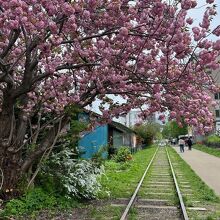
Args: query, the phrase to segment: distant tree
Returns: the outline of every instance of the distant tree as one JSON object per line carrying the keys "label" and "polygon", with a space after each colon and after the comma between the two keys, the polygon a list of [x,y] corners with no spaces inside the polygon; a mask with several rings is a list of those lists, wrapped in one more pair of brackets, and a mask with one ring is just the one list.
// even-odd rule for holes
{"label": "distant tree", "polygon": [[146,145],[148,145],[152,143],[153,139],[157,137],[159,132],[160,132],[160,128],[161,126],[157,123],[145,123],[143,124],[134,126],[134,129],[137,134],[141,137]]}
{"label": "distant tree", "polygon": [[181,127],[176,121],[168,121],[170,122],[166,123],[164,127],[163,126],[163,130],[162,133],[163,137],[168,138],[176,138],[180,135],[184,135],[188,133],[187,126],[186,124],[182,123]]}

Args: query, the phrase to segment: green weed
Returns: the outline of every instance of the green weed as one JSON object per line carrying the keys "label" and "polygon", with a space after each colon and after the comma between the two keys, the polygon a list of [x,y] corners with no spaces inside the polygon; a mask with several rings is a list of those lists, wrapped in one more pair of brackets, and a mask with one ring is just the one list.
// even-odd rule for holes
{"label": "green weed", "polygon": [[13,199],[6,203],[4,210],[0,213],[0,217],[19,216],[27,215],[30,216],[35,216],[38,211],[45,209],[50,209],[52,210],[56,208],[63,209],[67,209],[71,207],[75,207],[79,204],[77,201],[69,200],[64,197],[56,197],[56,196],[45,191],[41,188],[34,188],[29,191],[22,197],[18,199]]}
{"label": "green weed", "polygon": [[[102,178],[101,183],[105,189],[110,192],[111,197],[114,198],[127,197],[127,198],[131,196],[135,188],[135,187],[141,178],[142,175],[154,153],[156,148],[154,147],[149,147],[148,149],[142,150],[138,152],[133,156],[133,160],[127,162],[123,164],[114,162],[115,161],[106,161],[105,166],[106,174]],[[103,198],[103,193],[101,197]]]}

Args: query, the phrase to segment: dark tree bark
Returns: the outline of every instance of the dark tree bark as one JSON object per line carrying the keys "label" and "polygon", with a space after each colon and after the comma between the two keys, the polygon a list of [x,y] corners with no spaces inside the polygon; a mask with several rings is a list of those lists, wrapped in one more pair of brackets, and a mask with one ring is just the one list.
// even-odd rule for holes
{"label": "dark tree bark", "polygon": [[14,109],[13,111],[14,105],[13,100],[9,94],[5,92],[4,97],[8,98],[3,100],[2,111],[0,114],[0,167],[3,173],[3,184],[1,192],[1,197],[3,197],[3,199],[10,197],[15,191],[15,187],[17,183],[17,177],[19,176],[20,170],[20,165],[19,167],[20,159],[20,153],[14,153],[12,155],[12,148],[14,124]]}
{"label": "dark tree bark", "polygon": [[7,99],[4,104],[4,108],[0,114],[0,167],[3,173],[4,178],[3,183],[2,189],[0,191],[0,198],[5,200],[13,198],[19,195],[20,191],[19,184],[22,181],[27,182],[27,174],[33,164],[37,164],[44,153],[46,151],[50,149],[54,142],[55,137],[59,134],[60,130],[65,126],[69,119],[68,116],[62,117],[54,121],[52,127],[50,123],[49,129],[46,125],[42,131],[44,132],[44,136],[40,142],[36,143],[36,147],[33,150],[27,149],[27,145],[25,145],[25,141],[27,141],[27,137],[24,136],[29,133],[28,128],[29,130],[28,123],[27,124],[28,119],[24,112],[21,110],[17,112],[16,119],[16,126],[14,121],[13,102]]}

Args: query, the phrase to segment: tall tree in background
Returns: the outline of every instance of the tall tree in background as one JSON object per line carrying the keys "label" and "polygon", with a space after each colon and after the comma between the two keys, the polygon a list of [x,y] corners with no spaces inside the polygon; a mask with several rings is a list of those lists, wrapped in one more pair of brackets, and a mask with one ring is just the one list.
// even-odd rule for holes
{"label": "tall tree in background", "polygon": [[[100,106],[105,120],[126,113],[132,108],[148,105],[148,109],[142,111],[142,116],[146,117],[153,112],[171,109],[171,117],[179,121],[184,116],[185,122],[197,127],[200,132],[210,130],[213,120],[208,106],[212,103],[208,92],[216,91],[213,80],[206,69],[213,70],[220,67],[216,60],[220,53],[220,40],[212,41],[206,38],[211,34],[220,35],[220,27],[210,31],[210,19],[216,14],[214,0],[207,0],[207,7],[199,27],[194,27],[192,18],[187,15],[187,11],[196,7],[196,0],[173,1],[151,0],[130,1],[126,0],[80,0],[76,1],[68,0],[0,0],[0,168],[3,175],[3,186],[1,190],[1,195],[6,198],[9,190],[13,192],[20,179],[38,163],[40,157],[51,151],[63,127],[68,119],[64,113],[65,107],[71,104],[81,107],[89,106],[97,97],[103,102]],[[119,95],[127,101],[122,105],[109,98],[108,94]],[[105,110],[103,106],[106,102],[109,106],[109,110]]]}
{"label": "tall tree in background", "polygon": [[178,138],[179,135],[186,135],[188,133],[188,129],[186,124],[184,123],[183,122],[181,126],[175,121],[169,121],[168,124],[167,122],[163,128],[162,133],[163,137],[168,138]]}
{"label": "tall tree in background", "polygon": [[137,134],[137,135],[143,139],[143,143],[148,146],[149,145],[153,143],[153,139],[154,139],[159,135],[157,134],[161,132],[160,131],[161,125],[157,123],[151,122],[147,122],[149,123],[146,123],[134,126],[134,130]]}

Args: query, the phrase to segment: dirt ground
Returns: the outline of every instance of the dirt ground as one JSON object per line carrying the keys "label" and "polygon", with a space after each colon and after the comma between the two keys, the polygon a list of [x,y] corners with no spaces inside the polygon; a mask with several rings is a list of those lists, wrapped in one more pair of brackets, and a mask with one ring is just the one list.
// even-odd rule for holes
{"label": "dirt ground", "polygon": [[[75,208],[71,210],[65,211],[57,211],[59,210],[49,211],[45,210],[39,213],[35,216],[24,216],[20,218],[7,218],[7,220],[53,220],[91,220],[93,219],[91,216],[92,211],[98,209],[96,210],[101,209],[106,206],[110,206],[113,202],[114,204],[114,200],[94,200],[96,201],[92,201],[85,203],[84,202],[84,207],[80,208]],[[0,218],[0,220],[4,220],[2,219]]]}

